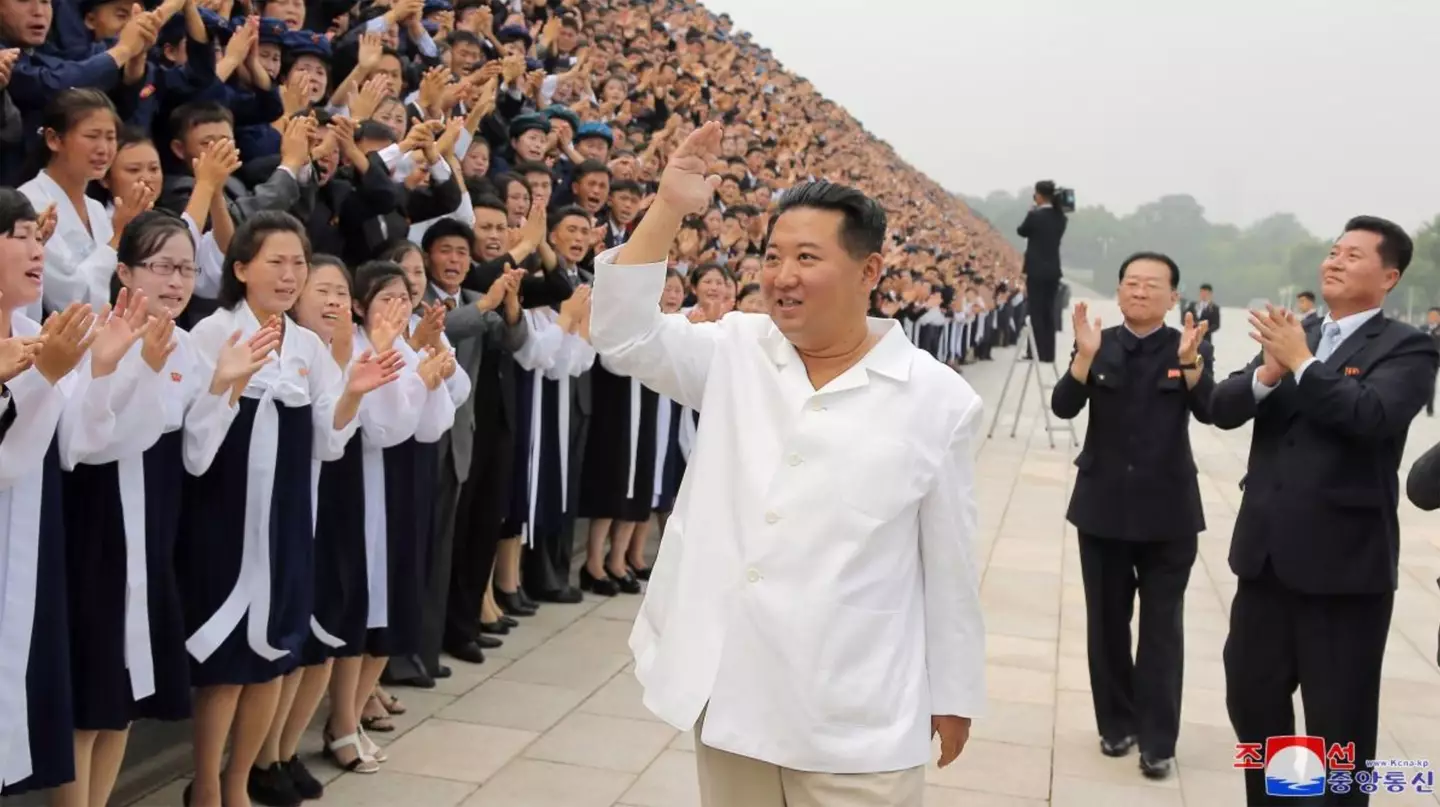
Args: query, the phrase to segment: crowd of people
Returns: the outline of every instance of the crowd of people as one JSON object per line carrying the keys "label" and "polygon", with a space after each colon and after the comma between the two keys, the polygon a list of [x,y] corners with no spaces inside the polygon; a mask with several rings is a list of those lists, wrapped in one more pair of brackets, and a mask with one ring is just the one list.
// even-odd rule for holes
{"label": "crowd of people", "polygon": [[[133,720],[193,720],[195,775],[187,805],[294,805],[323,793],[298,756],[301,734],[328,698],[324,752],[340,768],[373,774],[386,758],[370,737],[405,707],[387,686],[433,687],[451,659],[474,664],[545,604],[641,592],[651,528],[672,506],[700,416],[597,361],[589,342],[591,265],[599,251],[624,243],[652,203],[667,157],[705,120],[722,122],[714,206],[685,220],[670,255],[662,311],[705,322],[766,306],[758,290],[773,203],[800,181],[831,178],[862,189],[887,209],[889,251],[871,313],[899,319],[914,341],[957,368],[1016,335],[1025,299],[1016,255],[995,232],[752,40],[690,1],[462,0],[163,0],[0,0],[0,690],[0,791],[7,795],[52,788],[57,806],[107,804]],[[576,523],[588,522],[578,589],[570,583]]]}

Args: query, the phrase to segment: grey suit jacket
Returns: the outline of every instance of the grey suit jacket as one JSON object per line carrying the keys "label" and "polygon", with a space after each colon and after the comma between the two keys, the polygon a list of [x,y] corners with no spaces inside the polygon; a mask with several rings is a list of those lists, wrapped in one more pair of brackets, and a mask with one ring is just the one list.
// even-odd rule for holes
{"label": "grey suit jacket", "polygon": [[[445,334],[455,350],[457,363],[474,384],[486,346],[494,344],[512,353],[524,344],[529,334],[523,317],[513,325],[507,324],[500,311],[482,311],[475,305],[484,295],[463,288],[460,293],[461,304],[445,316]],[[457,479],[462,483],[466,481],[471,466],[475,428],[474,409],[475,394],[473,386],[470,397],[457,408],[453,425],[447,436],[450,448],[448,461],[452,461]],[[433,286],[427,286],[425,299],[433,303],[440,299]]]}

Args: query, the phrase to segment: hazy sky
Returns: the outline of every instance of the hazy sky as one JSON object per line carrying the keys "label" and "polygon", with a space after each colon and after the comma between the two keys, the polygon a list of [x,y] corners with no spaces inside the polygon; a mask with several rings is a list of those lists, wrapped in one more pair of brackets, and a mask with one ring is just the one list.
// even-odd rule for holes
{"label": "hazy sky", "polygon": [[1351,214],[1385,215],[1412,229],[1440,212],[1440,113],[1435,83],[1440,74],[1440,0],[935,0],[704,0],[715,13],[726,11],[789,69],[809,79],[914,164],[953,191],[981,195],[997,189],[1014,190],[1045,177],[1076,188],[1080,204],[1102,204],[1122,214],[1165,193],[1190,192],[1204,205],[1211,220],[1247,224],[1275,211],[1291,211],[1320,236],[1335,233]]}

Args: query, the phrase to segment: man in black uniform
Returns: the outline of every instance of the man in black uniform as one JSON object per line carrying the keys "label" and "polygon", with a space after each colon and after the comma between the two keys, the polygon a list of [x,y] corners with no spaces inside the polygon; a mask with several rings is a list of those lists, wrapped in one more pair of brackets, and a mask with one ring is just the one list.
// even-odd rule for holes
{"label": "man in black uniform", "polygon": [[1016,232],[1028,241],[1023,264],[1027,294],[1031,303],[1028,308],[1039,361],[1053,362],[1055,358],[1055,334],[1059,329],[1057,301],[1062,274],[1059,248],[1067,226],[1066,213],[1056,202],[1057,189],[1053,181],[1045,180],[1035,184],[1035,207],[1030,210]]}
{"label": "man in black uniform", "polygon": [[[1180,718],[1183,659],[1183,597],[1197,552],[1197,534],[1205,528],[1196,472],[1188,436],[1190,417],[1208,424],[1213,378],[1211,345],[1204,341],[1206,323],[1187,313],[1183,331],[1164,325],[1164,316],[1178,301],[1179,269],[1171,259],[1158,253],[1137,253],[1122,263],[1118,293],[1124,324],[1101,331],[1100,321],[1089,322],[1085,303],[1076,303],[1073,316],[1076,343],[1069,370],[1053,389],[1051,408],[1062,419],[1074,418],[1089,402],[1090,418],[1067,518],[1078,530],[1087,613],[1087,644],[1091,686],[1103,754],[1123,757],[1138,741],[1142,773],[1159,780],[1171,774]],[[1141,608],[1137,657],[1132,661],[1130,625],[1137,589]]]}
{"label": "man in black uniform", "polygon": [[[1211,403],[1214,425],[1230,430],[1254,419],[1251,450],[1228,561],[1239,579],[1224,653],[1229,718],[1241,743],[1264,743],[1267,737],[1296,734],[1292,698],[1298,686],[1304,703],[1306,733],[1343,747],[1353,742],[1356,770],[1375,757],[1382,662],[1398,578],[1398,471],[1410,423],[1430,397],[1440,356],[1430,335],[1384,316],[1381,306],[1411,260],[1414,245],[1402,228],[1381,218],[1359,217],[1350,221],[1321,267],[1321,292],[1329,310],[1323,321],[1306,329],[1293,312],[1272,308],[1249,317],[1263,351],[1246,368],[1217,385]],[[1292,799],[1267,796],[1264,770],[1246,770],[1248,804],[1292,803]],[[1369,796],[1353,785],[1348,794],[1328,793],[1319,799],[1326,804],[1367,804]]]}

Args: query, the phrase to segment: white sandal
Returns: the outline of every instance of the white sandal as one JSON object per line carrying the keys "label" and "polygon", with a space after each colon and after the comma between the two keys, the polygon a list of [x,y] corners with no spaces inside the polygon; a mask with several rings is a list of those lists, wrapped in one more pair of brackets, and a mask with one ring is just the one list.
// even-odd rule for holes
{"label": "white sandal", "polygon": [[[371,774],[379,772],[380,766],[373,756],[365,752],[361,738],[361,734],[357,732],[328,742],[325,749],[326,755],[334,764],[346,771],[363,774]],[[352,747],[357,755],[348,765],[340,761],[338,752],[347,747]]]}
{"label": "white sandal", "polygon": [[388,761],[388,757],[385,754],[382,748],[371,739],[362,727],[357,729],[357,733],[360,744],[367,756],[379,764]]}

